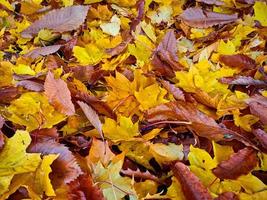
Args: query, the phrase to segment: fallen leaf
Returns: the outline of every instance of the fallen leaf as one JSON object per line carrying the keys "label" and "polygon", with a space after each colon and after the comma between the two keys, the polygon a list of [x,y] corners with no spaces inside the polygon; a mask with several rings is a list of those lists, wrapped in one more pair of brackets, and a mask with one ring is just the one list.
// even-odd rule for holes
{"label": "fallen leaf", "polygon": [[35,59],[41,56],[44,56],[55,53],[56,52],[60,49],[61,45],[50,45],[52,46],[39,47],[31,51],[24,55],[24,56],[29,57],[33,59]]}
{"label": "fallen leaf", "polygon": [[104,140],[104,137],[102,131],[102,124],[100,120],[98,115],[97,114],[89,105],[84,103],[85,102],[77,101],[78,105],[80,106],[87,118],[90,122],[96,129],[103,140]]}
{"label": "fallen leaf", "polygon": [[203,10],[200,8],[195,7],[193,8],[189,8],[184,11],[180,16],[180,19],[186,24],[191,27],[202,28],[207,28],[216,25],[218,25],[230,23],[236,21],[238,17],[237,14],[227,15],[229,14],[224,14],[213,12]]}
{"label": "fallen leaf", "polygon": [[267,133],[264,131],[260,129],[256,129],[252,130],[252,132],[256,137],[259,141],[263,148],[267,149]]}
{"label": "fallen leaf", "polygon": [[237,54],[235,55],[220,55],[219,60],[224,64],[231,67],[242,69],[252,69],[256,67],[256,65],[255,61],[251,58],[245,55],[241,54]]}
{"label": "fallen leaf", "polygon": [[266,125],[267,123],[267,118],[266,114],[267,110],[267,102],[266,100],[267,98],[259,95],[255,95],[251,97],[246,101],[250,108],[250,112],[254,115],[258,117],[259,117],[261,122]]}
{"label": "fallen leaf", "polygon": [[201,200],[199,199],[206,200],[211,200],[212,198],[208,191],[203,185],[197,177],[191,172],[187,166],[180,162],[176,162],[172,168],[174,175],[179,181],[181,184],[182,190],[186,199],[197,200]]}
{"label": "fallen leaf", "polygon": [[62,32],[64,32],[73,30],[78,28],[84,21],[86,17],[89,7],[90,6],[82,6],[78,5],[76,6],[71,6],[64,8],[53,10],[49,12],[40,19],[36,21],[29,27],[24,30],[21,34],[23,37],[27,38],[31,38],[36,34],[42,29],[50,29],[56,32],[64,33]]}
{"label": "fallen leaf", "polygon": [[254,149],[246,147],[246,148],[240,150],[236,153],[235,153],[227,160],[223,161],[215,168],[212,171],[218,178],[223,179],[235,179],[242,175],[248,174],[257,164],[258,161],[256,152]]}
{"label": "fallen leaf", "polygon": [[69,116],[75,114],[75,109],[73,104],[71,100],[71,95],[66,83],[61,79],[55,79],[53,73],[52,73],[49,71],[46,77],[44,85],[45,93],[45,94],[48,98],[50,103],[60,112]]}
{"label": "fallen leaf", "polygon": [[23,80],[18,82],[17,81],[16,86],[21,86],[31,91],[40,92],[44,90],[44,88],[43,84],[33,81],[29,80]]}

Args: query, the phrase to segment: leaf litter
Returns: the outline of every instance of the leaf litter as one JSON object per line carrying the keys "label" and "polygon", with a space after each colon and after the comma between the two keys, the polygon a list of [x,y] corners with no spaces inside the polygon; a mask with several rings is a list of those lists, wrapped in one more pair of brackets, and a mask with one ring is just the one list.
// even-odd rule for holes
{"label": "leaf litter", "polygon": [[83,1],[73,0],[27,0],[23,1],[1,0],[0,6],[0,199],[60,199],[127,200],[166,199],[170,200],[229,199],[242,200],[265,199],[267,195],[266,175],[267,171],[267,45],[267,2],[260,0],[137,0],[87,0]]}

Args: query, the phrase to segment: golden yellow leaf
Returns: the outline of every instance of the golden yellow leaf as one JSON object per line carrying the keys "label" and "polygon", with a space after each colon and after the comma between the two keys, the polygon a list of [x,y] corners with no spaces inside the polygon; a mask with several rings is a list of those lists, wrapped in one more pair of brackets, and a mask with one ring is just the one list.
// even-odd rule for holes
{"label": "golden yellow leaf", "polygon": [[262,26],[267,26],[267,14],[266,9],[267,11],[267,6],[266,2],[264,2],[256,1],[253,7],[254,8],[254,12],[255,16],[254,19],[259,21],[260,22]]}

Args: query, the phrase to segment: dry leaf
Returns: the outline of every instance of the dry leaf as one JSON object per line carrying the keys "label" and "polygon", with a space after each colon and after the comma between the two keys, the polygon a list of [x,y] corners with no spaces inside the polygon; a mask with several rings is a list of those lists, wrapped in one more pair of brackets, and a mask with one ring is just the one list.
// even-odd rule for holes
{"label": "dry leaf", "polygon": [[75,114],[75,109],[73,104],[71,100],[71,95],[66,83],[63,80],[59,79],[55,79],[53,73],[52,73],[49,71],[46,77],[45,83],[44,84],[45,94],[48,98],[50,103],[60,112],[69,116]]}
{"label": "dry leaf", "polygon": [[236,153],[235,153],[227,160],[223,161],[215,168],[212,171],[218,178],[223,179],[235,179],[242,175],[246,175],[247,174],[255,167],[256,167],[258,160],[256,152],[254,149],[246,147],[246,148],[240,150]]}
{"label": "dry leaf", "polygon": [[180,16],[180,19],[186,24],[191,27],[202,28],[206,28],[211,27],[215,25],[218,25],[230,23],[236,21],[238,16],[236,15],[238,14],[227,15],[229,14],[224,14],[213,12],[203,10],[200,8],[195,7],[193,8],[189,8],[184,11]]}
{"label": "dry leaf", "polygon": [[25,57],[29,57],[33,59],[35,59],[41,56],[44,56],[55,53],[56,52],[60,49],[61,45],[52,45],[50,46],[40,47],[33,50],[24,55]]}
{"label": "dry leaf", "polygon": [[90,6],[82,6],[79,5],[75,6],[71,6],[55,10],[53,10],[49,12],[40,19],[34,22],[31,26],[27,28],[21,33],[22,37],[26,38],[30,38],[34,35],[38,33],[41,29],[50,29],[56,32],[60,32],[61,33],[77,29],[84,21],[87,15],[88,10]]}

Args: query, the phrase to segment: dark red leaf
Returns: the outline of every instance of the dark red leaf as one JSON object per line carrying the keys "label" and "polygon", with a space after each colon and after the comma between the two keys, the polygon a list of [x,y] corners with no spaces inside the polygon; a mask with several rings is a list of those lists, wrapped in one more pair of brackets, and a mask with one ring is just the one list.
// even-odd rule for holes
{"label": "dark red leaf", "polygon": [[267,134],[264,130],[258,129],[254,129],[252,132],[256,137],[264,149],[265,148],[267,151]]}
{"label": "dark red leaf", "polygon": [[247,102],[250,108],[250,112],[254,115],[260,118],[260,120],[265,126],[267,123],[267,98],[259,95],[255,95],[251,97],[247,100]]}
{"label": "dark red leaf", "polygon": [[95,69],[94,67],[90,66],[75,66],[77,67],[72,67],[65,70],[73,73],[73,77],[83,82],[84,81],[88,82],[88,83],[93,85],[94,84],[101,78],[103,77],[104,73],[104,71],[99,69]]}
{"label": "dark red leaf", "polygon": [[204,187],[204,186],[200,181],[197,176],[196,176],[191,172],[187,166],[180,162],[176,162],[174,166],[172,168],[174,175],[179,181],[181,184],[183,193],[187,200],[212,200],[212,198],[210,194],[209,193],[208,189]]}
{"label": "dark red leaf", "polygon": [[62,46],[60,50],[62,51],[64,56],[66,59],[70,59],[72,56],[72,52],[73,48],[77,43],[77,37],[75,37],[73,38],[68,41]]}
{"label": "dark red leaf", "polygon": [[69,183],[68,186],[69,186],[68,197],[69,200],[90,200],[88,199],[97,200],[105,200],[105,199],[100,188],[96,185],[94,184],[91,176],[89,175],[81,175],[76,180]]}
{"label": "dark red leaf", "polygon": [[240,150],[236,153],[235,153],[227,160],[223,161],[215,168],[212,171],[218,178],[223,179],[237,179],[239,176],[248,174],[257,164],[258,163],[257,152],[253,149],[249,147]]}
{"label": "dark red leaf", "polygon": [[245,55],[241,54],[237,54],[235,55],[220,55],[219,59],[220,61],[221,62],[230,67],[232,67],[242,69],[252,69],[256,67],[256,65],[255,61],[251,58]]}
{"label": "dark red leaf", "polygon": [[255,3],[255,0],[236,0],[236,2],[244,4],[250,4],[251,5]]}
{"label": "dark red leaf", "polygon": [[184,11],[180,16],[180,19],[186,24],[191,27],[202,28],[207,28],[216,25],[220,25],[225,24],[236,21],[238,18],[237,14],[233,14],[231,15],[213,12],[205,11],[200,8],[195,7],[193,8],[189,8]]}

